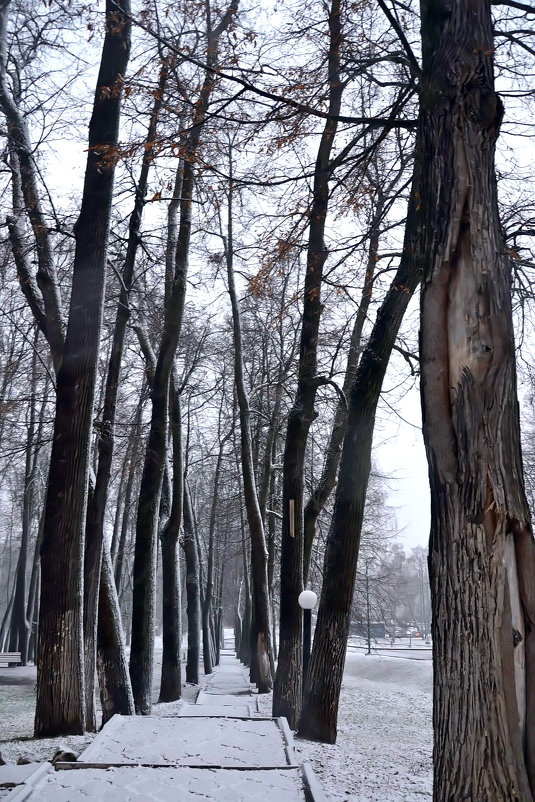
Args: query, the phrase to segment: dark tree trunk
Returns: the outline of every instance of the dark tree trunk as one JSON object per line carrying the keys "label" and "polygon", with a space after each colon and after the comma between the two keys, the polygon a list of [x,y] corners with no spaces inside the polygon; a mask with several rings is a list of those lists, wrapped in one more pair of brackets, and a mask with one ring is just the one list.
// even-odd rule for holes
{"label": "dark tree trunk", "polygon": [[114,577],[117,593],[121,593],[123,575],[131,517],[132,500],[136,470],[140,448],[141,429],[143,406],[143,391],[142,393],[137,408],[133,435],[133,439],[129,461],[124,503],[123,508],[121,525],[114,568]]}
{"label": "dark tree trunk", "polygon": [[340,111],[343,88],[340,76],[341,16],[340,0],[332,0],[329,12],[329,45],[328,64],[329,112],[333,117],[326,122],[321,138],[316,161],[310,219],[297,389],[295,399],[288,418],[284,455],[280,596],[279,656],[273,695],[273,716],[287,716],[290,727],[295,728],[301,705],[302,661],[302,615],[297,600],[303,586],[303,502],[305,453],[310,426],[316,416],[314,405],[318,385],[317,366],[317,345],[322,306],[321,297],[323,269],[328,254],[324,239],[329,197],[330,157],[337,128],[337,116]]}
{"label": "dark tree trunk", "polygon": [[414,248],[416,225],[418,179],[415,173],[408,213],[407,226],[401,262],[393,282],[380,308],[367,345],[362,355],[349,398],[349,412],[346,435],[343,444],[333,518],[326,546],[323,583],[299,726],[299,731],[304,737],[329,743],[336,742],[338,706],[344,666],[351,608],[365,501],[371,462],[371,452],[376,409],[386,369],[404,313],[420,278],[418,255]]}
{"label": "dark tree trunk", "polygon": [[214,564],[216,523],[220,476],[225,445],[233,434],[233,427],[220,442],[214,478],[214,487],[210,515],[208,539],[208,552],[205,589],[202,610],[203,661],[205,675],[212,673],[213,667],[212,663],[214,658],[214,641],[212,631],[214,612],[213,614]]}
{"label": "dark tree trunk", "polygon": [[97,665],[102,713],[102,727],[114,715],[135,715],[135,709],[129,675],[119,606],[109,551],[105,544],[102,552],[98,615],[97,642]]}
{"label": "dark tree trunk", "polygon": [[[335,486],[342,447],[347,425],[348,411],[347,405],[339,398],[336,408],[330,436],[327,446],[321,475],[304,509],[304,538],[303,579],[305,586],[308,578],[317,520]],[[370,230],[370,238],[365,278],[361,297],[351,336],[344,378],[343,391],[345,398],[349,396],[355,377],[360,354],[363,328],[366,321],[372,296],[374,271],[376,266],[380,232],[380,224],[383,213],[384,201],[380,193],[379,198]]]}
{"label": "dark tree trunk", "polygon": [[201,615],[199,563],[195,541],[194,524],[189,488],[184,483],[184,523],[183,527],[184,533],[183,543],[186,565],[186,586],[188,633],[188,644],[186,670],[186,683],[199,684],[200,637]]}
{"label": "dark tree trunk", "polygon": [[178,548],[179,534],[182,521],[184,488],[183,480],[181,418],[180,397],[175,378],[170,386],[170,409],[173,462],[172,497],[170,514],[161,534],[162,562],[162,624],[163,646],[161,682],[159,702],[175,701],[181,697],[181,605],[180,570]]}
{"label": "dark tree trunk", "polygon": [[243,559],[244,581],[244,607],[242,629],[242,637],[238,657],[245,666],[250,666],[251,662],[251,637],[252,605],[250,583],[250,567],[248,557],[247,547],[245,539],[245,529],[243,519],[243,514],[241,511],[242,521],[241,529],[243,541]]}
{"label": "dark tree trunk", "polygon": [[[113,588],[109,586],[103,600],[99,595],[99,583],[104,533],[104,519],[113,460],[115,419],[121,366],[128,319],[130,315],[129,306],[129,297],[134,278],[134,270],[150,166],[153,161],[157,122],[162,103],[167,76],[167,65],[164,61],[160,71],[160,77],[148,128],[141,171],[135,194],[134,207],[130,217],[127,250],[122,272],[122,278],[105,386],[102,418],[99,423],[98,452],[98,464],[94,489],[90,493],[86,523],[86,534],[84,569],[84,632],[86,687],[86,725],[88,729],[96,730],[96,720],[94,706],[94,684],[96,657],[97,606],[106,608],[109,593],[113,593]],[[102,662],[101,670],[107,670],[109,663],[108,659]],[[117,606],[114,600],[113,609]]]}
{"label": "dark tree trunk", "polygon": [[130,661],[130,673],[137,713],[150,714],[153,662],[156,550],[156,535],[166,455],[169,382],[182,324],[185,299],[191,229],[191,210],[194,190],[195,168],[202,130],[216,78],[217,48],[219,37],[228,26],[237,10],[238,0],[233,0],[216,29],[208,32],[207,68],[199,98],[194,107],[193,123],[185,143],[180,210],[180,219],[175,256],[174,275],[166,303],[164,324],[152,389],[152,415],[139,496],[133,576],[132,630]]}
{"label": "dark tree trunk", "polygon": [[[108,234],[113,191],[114,159],[110,157],[117,144],[121,97],[120,87],[128,63],[130,28],[128,2],[108,0],[106,7],[106,31],[89,132],[89,147],[81,210],[75,229],[75,251],[69,319],[64,351],[57,377],[57,400],[41,557],[41,596],[39,624],[38,671],[35,737],[83,733],[85,725],[83,642],[83,556],[84,530],[90,457],[90,440],[104,292]],[[115,91],[103,92],[101,87],[112,87]]]}
{"label": "dark tree trunk", "polygon": [[[29,544],[33,512],[33,506],[36,466],[36,457],[34,453],[34,443],[36,423],[36,400],[38,332],[36,328],[33,346],[29,417],[27,429],[25,463],[21,542],[17,564],[14,602],[12,611],[11,630],[9,647],[10,651],[20,650],[21,654],[22,665],[27,665],[29,629],[26,605],[26,580]],[[40,417],[42,422],[42,408]]]}
{"label": "dark tree trunk", "polygon": [[423,2],[422,7],[421,158],[426,170],[421,191],[424,271],[421,310],[422,407],[431,492],[430,568],[434,657],[434,799],[531,800],[535,789],[535,548],[524,490],[516,389],[515,356],[510,290],[510,266],[499,222],[494,156],[503,107],[494,87],[493,65],[494,41],[489,2]]}
{"label": "dark tree trunk", "polygon": [[272,688],[274,667],[271,640],[270,606],[267,573],[267,553],[262,515],[260,509],[254,470],[249,401],[245,385],[243,361],[242,332],[239,307],[234,278],[233,256],[232,161],[232,150],[229,154],[231,180],[229,184],[227,234],[225,242],[228,287],[231,301],[233,323],[235,384],[239,410],[241,455],[244,498],[251,543],[252,589],[254,600],[254,610],[251,622],[251,680],[256,682],[259,693],[268,693]]}

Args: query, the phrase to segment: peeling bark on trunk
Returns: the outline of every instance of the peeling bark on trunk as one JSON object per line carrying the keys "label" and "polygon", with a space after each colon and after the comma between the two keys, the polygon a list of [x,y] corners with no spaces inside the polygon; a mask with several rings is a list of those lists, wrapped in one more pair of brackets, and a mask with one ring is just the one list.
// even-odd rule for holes
{"label": "peeling bark on trunk", "polygon": [[423,76],[421,94],[422,157],[427,168],[422,186],[424,277],[421,307],[421,357],[424,434],[429,466],[432,511],[429,561],[432,598],[432,631],[434,647],[434,799],[520,800],[530,802],[534,788],[535,724],[535,549],[523,486],[510,289],[510,272],[498,216],[494,155],[503,107],[494,89],[493,68],[494,43],[489,3],[479,0],[468,4],[435,0],[422,5]]}
{"label": "peeling bark on trunk", "polygon": [[[83,552],[92,419],[105,283],[106,258],[115,166],[113,151],[117,144],[121,103],[121,85],[128,61],[130,43],[129,0],[118,2],[107,1],[106,8],[106,30],[89,131],[88,155],[81,209],[74,231],[76,243],[68,327],[62,359],[57,378],[57,400],[41,557],[41,591],[35,736],[39,737],[83,733],[85,725],[83,642]],[[103,91],[103,86],[115,91]]]}

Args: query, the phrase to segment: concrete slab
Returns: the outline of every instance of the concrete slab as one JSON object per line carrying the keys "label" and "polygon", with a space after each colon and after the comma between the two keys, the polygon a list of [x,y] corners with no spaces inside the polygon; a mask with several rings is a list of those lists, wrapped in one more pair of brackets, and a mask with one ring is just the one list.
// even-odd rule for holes
{"label": "concrete slab", "polygon": [[258,712],[258,707],[255,700],[247,704],[223,705],[212,704],[200,705],[185,705],[180,710],[173,714],[168,715],[176,717],[215,717],[248,718],[254,717]]}
{"label": "concrete slab", "polygon": [[257,705],[256,699],[251,692],[247,693],[232,694],[224,693],[218,693],[203,689],[199,693],[197,699],[197,705],[238,706],[246,706],[252,703]]}
{"label": "concrete slab", "polygon": [[0,766],[0,789],[13,788],[24,783],[37,771],[41,772],[52,770],[52,765],[49,763],[44,764],[36,762],[22,765],[8,764]]}
{"label": "concrete slab", "polygon": [[203,718],[125,717],[116,715],[105,726],[89,746],[78,758],[77,764],[110,766],[134,764],[153,766],[177,765],[236,768],[243,767],[271,768],[295,764],[292,735],[288,728],[286,719],[251,719]]}
{"label": "concrete slab", "polygon": [[316,797],[311,795],[308,779],[299,768],[265,770],[259,769],[240,770],[229,769],[152,768],[134,766],[108,769],[86,769],[82,771],[61,771],[48,775],[32,786],[24,786],[11,793],[9,802],[85,802],[89,799],[110,802],[175,802],[184,802],[201,798],[222,802],[264,802],[270,800],[281,802],[324,802],[324,796]]}

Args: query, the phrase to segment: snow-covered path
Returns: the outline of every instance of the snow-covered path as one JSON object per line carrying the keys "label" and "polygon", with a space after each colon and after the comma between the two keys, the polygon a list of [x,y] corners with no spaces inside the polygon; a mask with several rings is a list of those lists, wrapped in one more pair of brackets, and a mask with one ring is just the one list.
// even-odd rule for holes
{"label": "snow-covered path", "polygon": [[206,682],[204,704],[200,706],[205,716],[188,716],[186,704],[179,716],[113,717],[75,762],[57,762],[55,772],[50,764],[43,764],[34,775],[12,793],[12,802],[81,802],[106,798],[106,802],[165,802],[203,798],[220,802],[306,802],[326,802],[311,768],[297,765],[292,736],[285,719],[262,718],[254,714],[246,719],[244,712],[253,699],[250,685],[243,669],[232,653],[222,653],[220,665]]}
{"label": "snow-covered path", "polygon": [[[431,662],[348,654],[341,695],[337,745],[316,744],[296,739],[295,748],[301,760],[310,761],[328,797],[335,802],[417,802],[431,799],[432,769],[431,761],[432,743],[431,716],[432,684]],[[31,740],[35,699],[32,689],[36,669],[0,669],[0,751],[6,760],[15,762],[19,756],[29,753],[42,760],[51,758],[58,743],[53,739]],[[188,707],[187,700],[193,701],[193,688],[188,686],[183,689],[185,698],[178,702],[153,707],[154,715],[199,715],[200,710]],[[262,715],[271,716],[271,699],[270,695],[247,697],[246,706],[252,705],[244,715],[253,713],[258,699]],[[85,736],[60,740],[76,752],[81,751],[92,738]],[[222,704],[231,701],[221,694],[212,712],[222,712]],[[12,686],[10,682],[23,680],[27,683]]]}

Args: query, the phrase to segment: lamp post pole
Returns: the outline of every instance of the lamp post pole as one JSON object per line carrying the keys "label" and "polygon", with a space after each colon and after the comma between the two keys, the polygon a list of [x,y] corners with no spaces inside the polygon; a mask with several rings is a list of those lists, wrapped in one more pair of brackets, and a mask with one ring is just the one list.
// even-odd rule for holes
{"label": "lamp post pole", "polygon": [[298,598],[298,602],[303,610],[303,667],[302,686],[304,690],[311,649],[311,618],[312,610],[316,604],[317,600],[317,595],[312,591],[307,589],[301,592]]}

